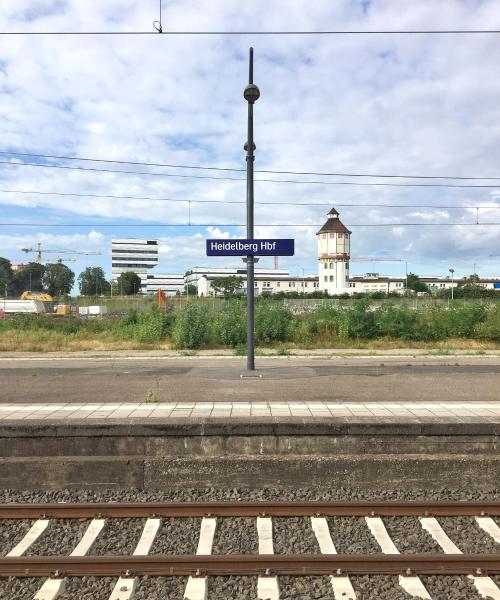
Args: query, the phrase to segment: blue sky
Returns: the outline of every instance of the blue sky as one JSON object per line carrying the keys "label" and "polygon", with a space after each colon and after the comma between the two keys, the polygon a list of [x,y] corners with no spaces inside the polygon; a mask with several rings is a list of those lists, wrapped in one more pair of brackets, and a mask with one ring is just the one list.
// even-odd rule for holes
{"label": "blue sky", "polygon": [[[243,145],[246,135],[246,104],[241,95],[246,82],[248,46],[255,47],[255,78],[262,95],[255,107],[256,169],[360,173],[387,173],[500,177],[500,36],[180,37],[161,35],[150,37],[3,37],[0,41],[0,151],[22,152],[176,164],[245,168]],[[243,236],[244,229],[226,225],[245,222],[245,205],[207,202],[215,200],[236,202],[245,200],[245,181],[178,177],[174,175],[225,176],[221,173],[156,167],[116,166],[123,170],[160,173],[164,176],[70,170],[0,164],[0,190],[1,223],[40,223],[35,227],[0,225],[0,254],[16,262],[26,258],[19,249],[40,242],[47,247],[103,253],[69,264],[77,272],[89,265],[102,265],[110,276],[110,239],[112,235],[160,238],[160,271],[180,272],[192,266],[227,263],[225,259],[207,259],[204,254],[205,237]],[[316,271],[314,230],[322,224],[331,205],[337,207],[346,225],[395,223],[392,227],[353,227],[352,255],[358,257],[397,257],[408,261],[409,269],[424,274],[446,274],[452,265],[458,275],[472,273],[474,262],[479,273],[500,275],[500,236],[498,227],[459,227],[446,224],[475,221],[473,206],[482,206],[480,221],[500,222],[500,188],[455,189],[354,186],[256,182],[256,209],[257,236],[296,238],[296,256],[279,260],[295,274]],[[500,28],[500,6],[496,0],[374,0],[370,2],[350,0],[256,0],[251,3],[228,0],[163,1],[164,29],[252,30]],[[0,4],[0,30],[151,30],[158,13],[158,0],[19,0]],[[353,275],[369,271],[402,274],[403,263],[352,263]],[[29,158],[6,154],[0,160],[100,168],[108,165]],[[287,177],[283,179],[349,181],[353,178]],[[407,222],[443,223],[443,227],[404,227]],[[98,198],[94,196],[132,196],[157,200]],[[283,203],[311,202],[318,206],[277,205]],[[189,198],[191,222],[206,224],[188,228]],[[273,259],[263,259],[260,264],[271,267]],[[404,205],[392,209],[381,204]],[[40,191],[43,195],[18,193]]]}

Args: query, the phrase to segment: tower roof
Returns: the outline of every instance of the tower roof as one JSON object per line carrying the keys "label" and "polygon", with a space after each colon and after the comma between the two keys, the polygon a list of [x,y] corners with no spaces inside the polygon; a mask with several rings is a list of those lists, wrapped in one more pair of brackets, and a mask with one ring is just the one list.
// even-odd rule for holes
{"label": "tower roof", "polygon": [[324,225],[320,229],[317,234],[329,232],[346,233],[352,233],[340,220],[338,211],[333,207],[328,214],[328,218]]}

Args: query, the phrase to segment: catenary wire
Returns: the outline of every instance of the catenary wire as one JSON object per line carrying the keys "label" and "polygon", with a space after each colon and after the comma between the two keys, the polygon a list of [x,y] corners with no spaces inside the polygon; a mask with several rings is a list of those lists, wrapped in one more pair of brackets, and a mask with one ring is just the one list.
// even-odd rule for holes
{"label": "catenary wire", "polygon": [[210,30],[160,31],[155,29],[154,31],[129,30],[125,31],[1,31],[0,35],[5,36],[90,36],[94,35],[101,36],[118,36],[122,35],[131,36],[156,36],[161,33],[167,36],[245,36],[249,35],[256,36],[307,36],[380,35],[466,35],[499,34],[500,30],[494,29],[444,29],[428,30],[422,29],[402,30],[280,30],[261,31],[257,30],[242,30],[236,31]]}
{"label": "catenary wire", "polygon": [[[304,181],[279,179],[266,179],[260,178],[255,180],[256,182],[279,183],[283,183],[303,185],[336,185],[359,186],[410,187],[464,188],[468,189],[473,188],[483,188],[494,189],[500,186],[497,184],[453,184],[431,183],[398,183],[376,182],[357,182],[335,181],[320,181],[308,180]],[[94,172],[115,173],[134,175],[185,178],[237,181],[246,181],[245,177],[224,177],[176,174],[170,173],[153,173],[141,171],[131,171],[115,169],[87,167],[82,167],[62,165],[50,165],[38,163],[34,163],[5,161],[0,161],[1,164],[17,167],[33,167]]]}
{"label": "catenary wire", "polygon": [[[66,196],[77,197],[87,197],[101,199],[117,199],[182,203],[201,204],[207,203],[212,204],[246,204],[246,201],[242,200],[209,199],[159,198],[144,196],[133,196],[113,195],[67,192],[52,192],[17,190],[10,190],[0,189],[0,193],[7,193],[29,195]],[[335,202],[335,206],[343,207],[384,208],[418,208],[439,209],[478,210],[487,209],[500,210],[500,205],[465,206],[451,205],[402,204],[347,203],[339,203]],[[309,202],[255,201],[254,204],[265,205],[306,206],[332,206],[332,202]]]}
{"label": "catenary wire", "polygon": [[[5,151],[0,151],[0,155],[23,156],[28,156],[38,158],[67,160],[93,162],[113,164],[127,164],[137,166],[148,166],[200,170],[232,172],[246,172],[246,169],[240,168],[220,167],[193,165],[184,165],[154,162],[150,162],[123,160],[116,160],[97,158],[32,153]],[[465,180],[500,180],[500,177],[457,176],[441,175],[412,175],[390,174],[358,173],[307,171],[255,169],[256,173],[324,176],[334,176],[372,178],[430,179]]]}
{"label": "catenary wire", "polygon": [[[0,227],[6,226],[27,227],[117,227],[125,228],[128,227],[155,227],[159,228],[164,227],[246,227],[245,223],[196,223],[190,222],[168,223],[60,223],[39,223],[8,222],[4,223],[0,223]],[[459,226],[463,227],[500,226],[500,222],[449,223],[396,223],[367,223],[349,224],[349,227],[369,227],[373,228],[382,227],[412,227],[416,226],[427,227],[446,227]],[[321,225],[308,223],[282,224],[278,223],[264,224],[255,223],[255,227],[321,227]]]}

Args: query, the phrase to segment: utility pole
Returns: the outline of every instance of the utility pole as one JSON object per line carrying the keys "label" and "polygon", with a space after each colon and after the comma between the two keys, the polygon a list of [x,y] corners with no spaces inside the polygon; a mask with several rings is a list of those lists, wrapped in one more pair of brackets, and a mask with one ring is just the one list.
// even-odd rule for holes
{"label": "utility pole", "polygon": [[[248,114],[247,141],[244,147],[246,151],[247,173],[247,188],[246,192],[247,210],[247,239],[254,239],[254,151],[256,147],[254,143],[253,132],[253,104],[257,101],[260,96],[259,88],[253,83],[253,48],[249,49],[249,82],[244,91],[244,97],[248,104]],[[254,265],[255,261],[253,256],[246,256],[247,272],[247,371],[255,371],[254,340]]]}
{"label": "utility pole", "polygon": [[450,268],[449,271],[451,274],[451,299],[453,302],[454,296],[454,274],[455,270],[452,268]]}

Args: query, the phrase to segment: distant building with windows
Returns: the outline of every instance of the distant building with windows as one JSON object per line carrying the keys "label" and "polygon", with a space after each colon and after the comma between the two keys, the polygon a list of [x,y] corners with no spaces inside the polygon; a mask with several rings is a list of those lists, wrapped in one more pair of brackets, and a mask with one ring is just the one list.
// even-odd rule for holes
{"label": "distant building with windows", "polygon": [[184,276],[180,274],[170,274],[150,273],[158,264],[158,240],[129,238],[112,238],[112,280],[116,282],[121,273],[128,272],[134,272],[141,278],[141,293],[155,293],[159,288],[169,295],[174,295],[182,292],[184,288]]}

